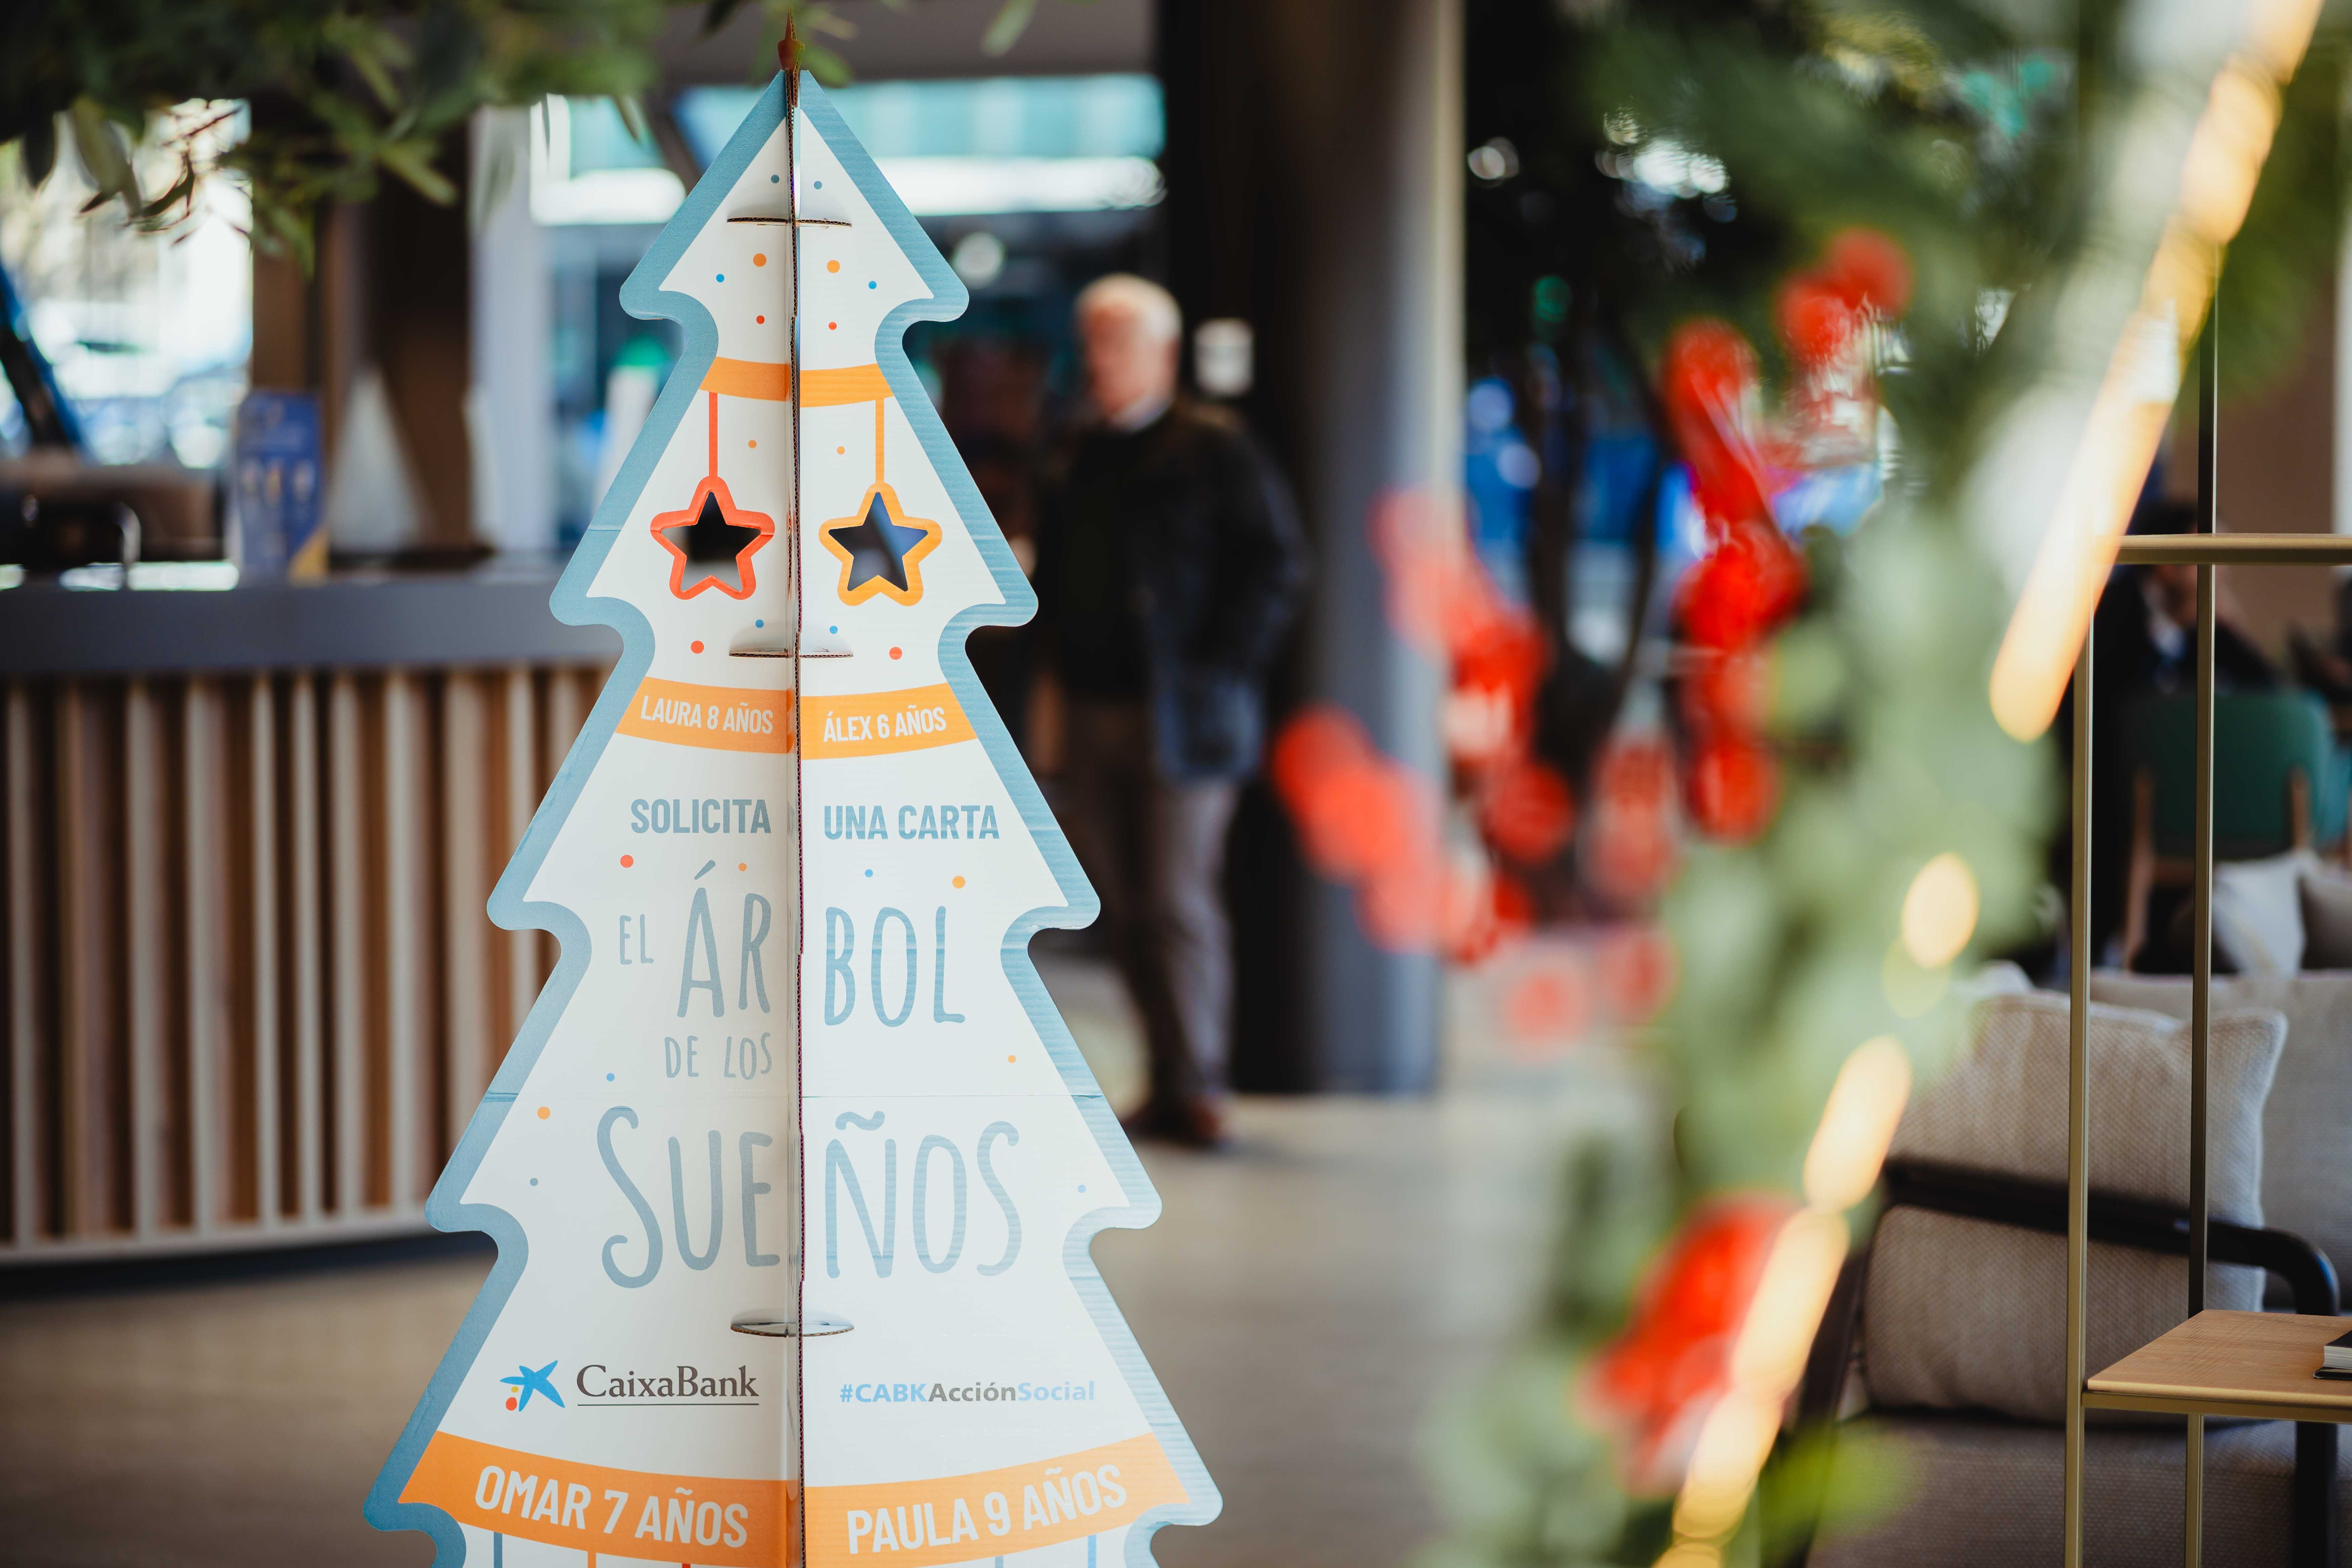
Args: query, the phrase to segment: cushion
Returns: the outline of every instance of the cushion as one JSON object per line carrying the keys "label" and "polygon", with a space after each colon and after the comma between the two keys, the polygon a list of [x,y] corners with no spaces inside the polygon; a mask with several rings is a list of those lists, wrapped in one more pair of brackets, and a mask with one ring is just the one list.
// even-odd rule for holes
{"label": "cushion", "polygon": [[2352,873],[2315,858],[2305,866],[2299,880],[2300,906],[2305,938],[2302,966],[2305,970],[2352,969]]}
{"label": "cushion", "polygon": [[1965,1001],[1973,1003],[1996,995],[2029,993],[2034,990],[2032,981],[2020,965],[2010,960],[1994,960],[1984,964],[1971,974],[1964,975],[1956,982],[1955,989]]}
{"label": "cushion", "polygon": [[[1826,1523],[1808,1559],[1811,1568],[1980,1568],[1984,1564],[2057,1563],[2061,1551],[2063,1429],[1970,1415],[1911,1414],[1865,1417],[1851,1429],[1895,1449],[1903,1484],[1884,1514]],[[2176,1568],[2183,1560],[2183,1444],[2177,1418],[2168,1426],[2094,1431],[2085,1442],[2084,1560],[2087,1568]],[[2276,1421],[2218,1426],[2209,1422],[2206,1441],[2204,1562],[2236,1568],[2285,1568],[2290,1561],[2294,1426]],[[2339,1535],[2352,1562],[2352,1443],[2338,1466]]]}
{"label": "cushion", "polygon": [[[2061,1237],[1916,1209],[1895,1209],[1882,1218],[1871,1249],[1862,1328],[1866,1382],[1874,1406],[1990,1410],[2025,1419],[2057,1421],[2063,1417],[2064,1239]],[[2066,1179],[2067,999],[2038,993],[1996,996],[1976,1005],[1972,1046],[1943,1080],[1917,1093],[1898,1128],[1889,1157],[1972,1168],[2055,1183]],[[2187,1202],[2188,1026],[2163,1015],[2094,1005],[2087,1041],[2094,1187],[2166,1203]],[[2226,1013],[2212,1021],[2209,1086],[2209,1191],[2215,1218],[2261,1225],[2262,1116],[2286,1027],[2278,1014]],[[2186,1260],[2097,1245],[2092,1248],[2090,1349],[2095,1372],[2177,1324],[2186,1312]],[[2263,1285],[2259,1270],[2216,1268],[2208,1306],[2258,1310]]]}
{"label": "cushion", "polygon": [[[2282,977],[2251,976],[2213,983],[2211,995],[2214,1011],[2275,1010],[2287,1020],[2287,1035],[2263,1114],[2262,1200],[2264,1223],[2302,1237],[2327,1254],[2342,1277],[2352,1265],[2352,973],[2308,973]],[[2134,976],[2101,972],[2091,976],[2092,999],[2189,1018],[2191,984],[2185,978]]]}
{"label": "cushion", "polygon": [[2266,858],[2220,864],[2215,867],[2212,907],[2214,942],[2231,972],[2240,974],[2291,974],[2302,967],[2305,941],[2301,889],[2304,872],[2314,858],[2303,850]]}

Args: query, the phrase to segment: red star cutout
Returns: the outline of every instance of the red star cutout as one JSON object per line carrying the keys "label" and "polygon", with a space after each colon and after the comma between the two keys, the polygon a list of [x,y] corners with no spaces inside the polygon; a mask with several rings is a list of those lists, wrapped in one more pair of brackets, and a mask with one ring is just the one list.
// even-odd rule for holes
{"label": "red star cutout", "polygon": [[[750,597],[756,586],[752,556],[773,537],[774,522],[769,515],[739,510],[723,479],[713,474],[704,477],[685,509],[656,515],[649,525],[655,537],[673,556],[669,583],[671,592],[683,600],[712,588],[737,601]],[[711,569],[718,563],[732,559],[738,584],[731,587]]]}

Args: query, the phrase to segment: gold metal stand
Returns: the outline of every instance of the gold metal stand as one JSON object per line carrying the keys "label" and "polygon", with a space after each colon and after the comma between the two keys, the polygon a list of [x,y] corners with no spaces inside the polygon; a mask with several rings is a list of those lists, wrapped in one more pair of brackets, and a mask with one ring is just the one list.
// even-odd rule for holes
{"label": "gold metal stand", "polygon": [[2189,1321],[2104,1372],[2087,1376],[2088,1117],[2086,1056],[2091,945],[2093,660],[2087,635],[2074,676],[2068,1128],[2067,1379],[2063,1542],[2065,1568],[2081,1568],[2085,1408],[2176,1413],[2186,1416],[2185,1493],[2186,1563],[2200,1563],[2203,1519],[2203,1420],[2207,1415],[2352,1424],[2352,1385],[2315,1382],[2319,1345],[2343,1330],[2343,1320],[2205,1310],[2209,1211],[2207,1132],[2213,844],[2215,567],[2221,564],[2352,564],[2352,535],[2219,535],[2213,529],[2211,367],[2209,351],[2200,475],[2205,533],[2125,538],[2118,564],[2194,564],[2199,568],[2196,675],[2195,836],[2193,889],[2195,945],[2191,1010]]}

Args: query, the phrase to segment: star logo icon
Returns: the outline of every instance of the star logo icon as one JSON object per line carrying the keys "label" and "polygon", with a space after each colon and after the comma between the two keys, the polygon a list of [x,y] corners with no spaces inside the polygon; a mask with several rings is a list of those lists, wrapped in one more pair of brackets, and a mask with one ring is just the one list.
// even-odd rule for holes
{"label": "star logo icon", "polygon": [[672,556],[669,587],[676,596],[688,600],[712,588],[735,600],[748,599],[756,587],[753,556],[773,537],[774,524],[771,516],[739,509],[723,479],[713,474],[703,477],[687,508],[654,516],[650,527],[655,537]]}
{"label": "star logo icon", "polygon": [[879,480],[870,488],[857,513],[823,524],[819,531],[824,546],[841,561],[843,569],[837,591],[843,602],[855,606],[881,593],[905,605],[919,602],[923,592],[918,565],[939,543],[943,531],[936,521],[907,516],[893,488]]}
{"label": "star logo icon", "polygon": [[515,1387],[520,1394],[509,1396],[508,1406],[511,1411],[525,1408],[534,1394],[542,1394],[560,1408],[565,1404],[550,1381],[558,1363],[552,1360],[543,1367],[534,1370],[525,1365],[519,1366],[517,1373],[498,1380],[502,1384]]}

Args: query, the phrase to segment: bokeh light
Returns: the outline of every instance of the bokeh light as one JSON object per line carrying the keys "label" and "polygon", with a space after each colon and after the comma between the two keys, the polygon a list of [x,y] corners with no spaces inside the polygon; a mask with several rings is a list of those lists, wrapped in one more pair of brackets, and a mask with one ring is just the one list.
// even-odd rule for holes
{"label": "bokeh light", "polygon": [[1893,1036],[1879,1036],[1856,1047],[1841,1067],[1804,1163],[1803,1184],[1806,1200],[1815,1207],[1833,1211],[1846,1209],[1862,1201],[1874,1185],[1907,1100],[1912,1077],[1907,1054]]}
{"label": "bokeh light", "polygon": [[1956,853],[1945,852],[1931,858],[1915,877],[1903,900],[1900,927],[1903,945],[1912,961],[1924,970],[1938,969],[1958,957],[1974,932],[1979,915],[1979,899],[1976,880],[1967,861]]}

